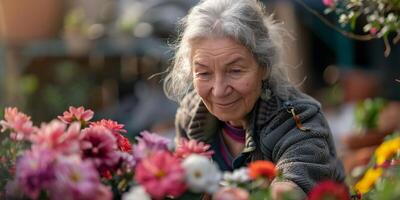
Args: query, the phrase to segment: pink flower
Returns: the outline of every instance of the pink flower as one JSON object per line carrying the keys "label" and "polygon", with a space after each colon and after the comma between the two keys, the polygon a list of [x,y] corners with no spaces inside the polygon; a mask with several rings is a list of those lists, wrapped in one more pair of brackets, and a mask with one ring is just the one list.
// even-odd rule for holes
{"label": "pink flower", "polygon": [[178,140],[175,151],[175,156],[179,158],[185,158],[192,154],[199,154],[205,156],[209,158],[214,154],[214,151],[210,150],[210,145],[203,142],[198,142],[195,140],[188,140],[184,138],[180,138],[182,139]]}
{"label": "pink flower", "polygon": [[36,130],[36,127],[34,127],[31,120],[30,121],[30,117],[23,113],[19,112],[17,108],[13,107],[15,108],[6,108],[5,110],[4,119],[6,120],[1,120],[0,123],[1,130],[0,131],[3,132],[8,129],[12,131],[10,137],[15,140],[19,140],[28,139],[32,133]]}
{"label": "pink flower", "polygon": [[41,190],[48,188],[51,184],[55,177],[53,168],[56,154],[52,151],[48,149],[32,149],[31,151],[27,151],[20,159],[17,163],[16,173],[16,177],[18,184],[26,195],[32,199],[36,199],[40,193]]}
{"label": "pink flower", "polygon": [[92,163],[88,160],[82,161],[79,156],[70,156],[68,157],[60,157],[57,163],[54,168],[55,180],[51,186],[49,190],[50,195],[51,199],[60,199],[60,198],[68,200],[80,200],[101,199],[108,200],[112,199],[112,195],[110,190],[102,184],[100,180],[99,175]]}
{"label": "pink flower", "polygon": [[128,132],[124,129],[123,130],[124,125],[118,123],[112,120],[104,120],[103,118],[103,120],[95,122],[90,123],[90,127],[97,126],[101,126],[106,128],[110,130],[116,138],[117,140],[117,144],[119,149],[124,152],[131,152],[132,150],[132,145],[127,138],[126,138],[119,133],[124,133]]}
{"label": "pink flower", "polygon": [[161,199],[166,196],[171,195],[169,196],[177,197],[181,195],[186,189],[185,178],[185,173],[180,163],[179,159],[173,156],[167,151],[158,151],[153,154],[149,157],[142,160],[137,166],[135,172],[135,180],[142,185],[145,189],[153,198],[157,199]]}
{"label": "pink flower", "polygon": [[224,187],[217,191],[213,196],[213,200],[248,200],[250,195],[249,194],[246,190],[240,188],[228,187]]}
{"label": "pink flower", "polygon": [[335,0],[323,0],[323,4],[328,7],[332,7],[335,3]]}
{"label": "pink flower", "polygon": [[110,130],[113,134],[126,133],[128,132],[124,129],[123,130],[124,125],[122,124],[118,124],[118,122],[111,120],[107,120],[103,119],[100,121],[92,122],[91,121],[90,126],[102,126]]}
{"label": "pink flower", "polygon": [[370,30],[370,32],[372,35],[376,35],[378,31],[378,29],[374,27],[373,26]]}
{"label": "pink flower", "polygon": [[116,168],[118,169],[117,172],[119,173],[130,172],[134,171],[135,165],[136,167],[136,162],[133,156],[130,154],[126,152],[117,152],[119,159],[118,163]]}
{"label": "pink flower", "polygon": [[66,129],[67,125],[57,120],[53,120],[48,124],[42,124],[40,130],[34,135],[32,135],[32,139],[33,145],[41,148],[45,148],[52,149],[59,152],[66,154],[76,154],[80,153],[79,132],[80,134],[80,124],[76,122],[72,123],[67,131]]}
{"label": "pink flower", "polygon": [[73,121],[77,121],[81,123],[83,127],[87,125],[85,124],[93,117],[94,113],[91,109],[85,110],[83,106],[76,108],[70,105],[69,109],[69,113],[68,111],[63,112],[63,116],[58,116],[58,118],[64,122],[64,123],[69,124],[73,122]]}
{"label": "pink flower", "polygon": [[153,153],[157,151],[164,150],[168,150],[168,145],[170,142],[170,140],[166,138],[162,137],[157,134],[148,132],[149,131],[144,131],[140,133],[141,137],[137,137],[137,139],[138,143],[133,147],[133,153],[136,160],[139,161],[143,158],[150,156]]}
{"label": "pink flower", "polygon": [[349,192],[346,186],[342,184],[328,180],[319,183],[314,187],[312,189],[309,194],[309,200],[332,199],[333,200],[350,200],[350,197]]}
{"label": "pink flower", "polygon": [[101,170],[104,170],[114,166],[118,161],[117,148],[116,139],[109,130],[103,127],[99,126],[95,126],[82,130],[81,137],[81,144],[82,156],[84,159],[88,159],[92,160],[97,168]]}

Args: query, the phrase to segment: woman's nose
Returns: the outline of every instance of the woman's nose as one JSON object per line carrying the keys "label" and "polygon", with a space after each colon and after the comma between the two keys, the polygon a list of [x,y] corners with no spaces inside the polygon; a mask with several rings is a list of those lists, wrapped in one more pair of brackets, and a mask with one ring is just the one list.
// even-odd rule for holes
{"label": "woman's nose", "polygon": [[212,93],[214,97],[223,97],[228,95],[230,91],[231,90],[227,81],[223,76],[216,76],[214,82],[213,86]]}

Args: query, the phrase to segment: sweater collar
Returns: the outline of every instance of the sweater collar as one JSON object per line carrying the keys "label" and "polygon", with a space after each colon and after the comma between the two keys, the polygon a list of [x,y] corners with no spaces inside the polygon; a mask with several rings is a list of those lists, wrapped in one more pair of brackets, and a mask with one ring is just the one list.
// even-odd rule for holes
{"label": "sweater collar", "polygon": [[[260,98],[256,103],[255,107],[248,116],[249,126],[246,130],[244,153],[251,152],[255,150],[256,146],[255,140],[257,136],[253,133],[257,132],[259,133],[262,126],[272,118],[272,116],[280,106],[279,100],[277,96],[272,95],[270,99],[266,101]],[[205,142],[210,144],[213,140],[213,136],[220,130],[220,121],[208,111],[206,107],[197,94],[196,96],[197,106],[194,108],[195,112],[193,117],[189,123],[189,128],[187,134],[189,138]]]}

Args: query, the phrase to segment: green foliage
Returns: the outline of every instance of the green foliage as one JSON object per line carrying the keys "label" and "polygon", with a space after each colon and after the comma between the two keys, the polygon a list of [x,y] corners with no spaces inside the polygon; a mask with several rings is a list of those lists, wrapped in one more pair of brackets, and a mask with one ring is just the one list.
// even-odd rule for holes
{"label": "green foliage", "polygon": [[357,104],[354,114],[355,115],[356,125],[362,130],[377,128],[378,123],[379,115],[381,111],[386,104],[385,100],[381,98],[378,98],[374,99],[367,99]]}
{"label": "green foliage", "polygon": [[5,133],[0,133],[0,189],[0,199],[5,193],[5,187],[8,181],[10,181],[14,175],[16,169],[15,168],[15,163],[17,158],[21,153],[24,149],[26,149],[29,144],[26,142],[19,142],[13,141],[9,138],[9,134]]}
{"label": "green foliage", "polygon": [[270,190],[256,190],[256,191],[251,193],[250,200],[269,200],[273,198],[270,198]]}

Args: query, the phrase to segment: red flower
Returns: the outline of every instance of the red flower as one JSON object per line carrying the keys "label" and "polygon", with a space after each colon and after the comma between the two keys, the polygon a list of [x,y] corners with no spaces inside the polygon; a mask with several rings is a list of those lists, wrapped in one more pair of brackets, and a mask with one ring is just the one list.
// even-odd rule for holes
{"label": "red flower", "polygon": [[350,200],[350,196],[347,188],[345,185],[331,181],[332,180],[328,180],[319,183],[310,191],[309,196],[309,200],[321,200],[325,199],[340,200]]}
{"label": "red flower", "polygon": [[110,170],[103,170],[105,171],[101,171],[101,176],[107,179],[107,180],[111,180],[112,178],[112,174]]}
{"label": "red flower", "polygon": [[260,160],[250,163],[248,168],[249,170],[249,174],[250,178],[255,179],[259,178],[260,177],[265,177],[272,181],[276,175],[277,171],[274,164],[271,162],[263,160]]}
{"label": "red flower", "polygon": [[118,149],[124,152],[126,152],[131,153],[132,151],[132,145],[128,139],[123,136],[119,134],[115,134],[114,136],[116,136],[117,140]]}

